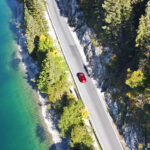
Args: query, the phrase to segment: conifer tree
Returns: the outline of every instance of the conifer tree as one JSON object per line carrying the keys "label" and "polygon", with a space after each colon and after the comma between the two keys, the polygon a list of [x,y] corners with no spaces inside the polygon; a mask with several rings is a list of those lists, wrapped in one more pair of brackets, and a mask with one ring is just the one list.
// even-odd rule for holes
{"label": "conifer tree", "polygon": [[40,73],[38,81],[38,87],[41,91],[42,93],[46,93],[48,96],[49,101],[55,103],[58,99],[59,101],[61,97],[68,87],[67,76],[67,75],[64,71],[64,69],[61,61],[60,63],[59,61],[60,65],[58,65],[58,63],[52,56],[50,51],[48,51],[45,58],[42,63],[42,71]]}
{"label": "conifer tree", "polygon": [[[71,137],[72,145],[74,145],[76,143],[83,143],[88,146],[91,146],[93,142],[91,135],[90,137],[90,132],[88,132],[86,128],[87,128],[89,127],[78,125],[77,125],[72,129],[71,133]],[[80,132],[80,137],[79,135]]]}
{"label": "conifer tree", "polygon": [[35,45],[35,40],[36,36],[40,35],[39,34],[39,26],[36,21],[33,17],[34,16],[30,15],[29,10],[27,8],[26,4],[24,4],[25,12],[25,19],[26,35],[26,39],[28,51],[29,55],[31,55],[34,50],[36,46]]}
{"label": "conifer tree", "polygon": [[112,39],[117,40],[122,28],[128,20],[131,14],[132,9],[131,5],[131,1],[129,0],[126,1],[122,0],[105,0],[102,6],[102,7],[104,10],[104,19],[105,25],[102,27],[103,29],[106,33],[110,39]]}
{"label": "conifer tree", "polygon": [[147,45],[150,44],[150,0],[147,4],[147,7],[145,12],[145,16],[142,15],[140,19],[139,26],[137,32],[136,42],[136,46],[139,47],[146,48]]}
{"label": "conifer tree", "polygon": [[61,135],[65,137],[66,136],[70,135],[72,128],[76,125],[82,125],[83,123],[81,109],[83,109],[83,105],[81,101],[72,101],[68,106],[64,107],[64,110],[59,122],[59,127],[61,130]]}

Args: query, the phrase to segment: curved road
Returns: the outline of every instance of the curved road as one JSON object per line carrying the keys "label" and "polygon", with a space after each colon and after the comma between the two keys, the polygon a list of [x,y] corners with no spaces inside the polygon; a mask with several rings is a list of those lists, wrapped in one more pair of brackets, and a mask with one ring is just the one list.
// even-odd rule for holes
{"label": "curved road", "polygon": [[77,86],[82,99],[90,114],[89,114],[92,125],[95,131],[97,137],[103,149],[104,150],[123,150],[122,146],[112,127],[105,110],[104,111],[103,105],[101,101],[102,100],[98,95],[95,87],[92,81],[86,74],[87,82],[83,84],[79,82],[79,81],[77,77],[77,72],[82,72],[86,73],[84,69],[84,64],[81,57],[78,49],[71,34],[67,24],[64,18],[60,15],[59,10],[55,1],[56,0],[47,0],[47,5],[50,17],[51,20],[58,38],[65,57],[70,69],[72,73]]}

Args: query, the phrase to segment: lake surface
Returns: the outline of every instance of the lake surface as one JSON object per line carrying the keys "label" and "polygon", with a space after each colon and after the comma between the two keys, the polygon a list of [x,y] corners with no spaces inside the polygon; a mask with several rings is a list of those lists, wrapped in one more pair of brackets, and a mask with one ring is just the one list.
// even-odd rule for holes
{"label": "lake surface", "polygon": [[13,13],[12,12],[14,0],[0,0],[0,150],[48,150],[50,145],[48,136],[47,136],[42,124],[41,117],[39,110],[39,107],[35,99],[35,96],[33,91],[29,84],[28,84],[24,74],[19,67],[19,63],[16,58],[16,54],[17,50],[15,38],[17,38],[15,34],[12,30],[10,26],[10,22],[12,22]]}

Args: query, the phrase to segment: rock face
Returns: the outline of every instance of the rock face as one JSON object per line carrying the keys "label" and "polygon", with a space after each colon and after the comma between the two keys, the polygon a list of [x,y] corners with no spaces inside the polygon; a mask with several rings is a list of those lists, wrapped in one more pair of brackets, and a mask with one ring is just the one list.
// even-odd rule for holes
{"label": "rock face", "polygon": [[[76,34],[84,51],[84,55],[86,56],[87,65],[85,67],[88,73],[93,79],[97,81],[97,86],[101,91],[105,91],[105,100],[108,106],[109,110],[110,113],[114,121],[117,125],[120,130],[120,132],[123,136],[128,147],[132,150],[138,149],[137,148],[138,143],[140,143],[144,146],[145,141],[144,138],[141,138],[136,128],[132,126],[128,126],[126,122],[120,123],[119,118],[119,110],[117,102],[114,102],[111,98],[111,93],[115,93],[115,89],[110,90],[106,92],[107,87],[109,84],[109,75],[106,74],[106,64],[108,64],[111,56],[112,56],[112,54],[109,47],[103,47],[96,42],[96,36],[94,32],[94,31],[87,26],[84,21],[84,14],[78,9],[78,5],[77,0],[56,0],[59,8],[60,10],[61,15],[67,17],[67,18],[69,25],[73,27]],[[130,114],[126,114],[126,116],[128,115]]]}

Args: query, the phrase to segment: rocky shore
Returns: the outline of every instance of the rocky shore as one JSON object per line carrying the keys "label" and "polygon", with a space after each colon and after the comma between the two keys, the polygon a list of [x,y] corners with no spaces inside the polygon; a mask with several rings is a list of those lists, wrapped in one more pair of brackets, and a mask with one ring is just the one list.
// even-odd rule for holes
{"label": "rocky shore", "polygon": [[[32,87],[32,88],[36,94],[37,100],[40,106],[39,108],[41,108],[41,111],[45,125],[46,128],[49,133],[51,138],[51,142],[50,142],[52,145],[50,149],[51,150],[66,150],[67,144],[66,140],[62,139],[59,134],[59,130],[57,126],[58,122],[57,118],[56,117],[53,112],[54,111],[48,111],[47,108],[46,101],[46,97],[42,95],[32,81],[34,79],[36,79],[39,72],[38,70],[37,63],[28,55],[28,51],[27,51],[25,34],[24,29],[20,27],[22,25],[24,21],[23,16],[23,3],[18,3],[16,0],[15,4],[16,10],[13,22],[14,25],[15,23],[16,29],[16,35],[17,47],[18,51],[16,56],[20,63],[20,67],[25,74],[26,74],[28,82]],[[50,34],[52,34],[52,31],[49,31]],[[50,25],[48,21],[48,25],[50,28]],[[46,13],[45,12],[46,17],[48,17]]]}

